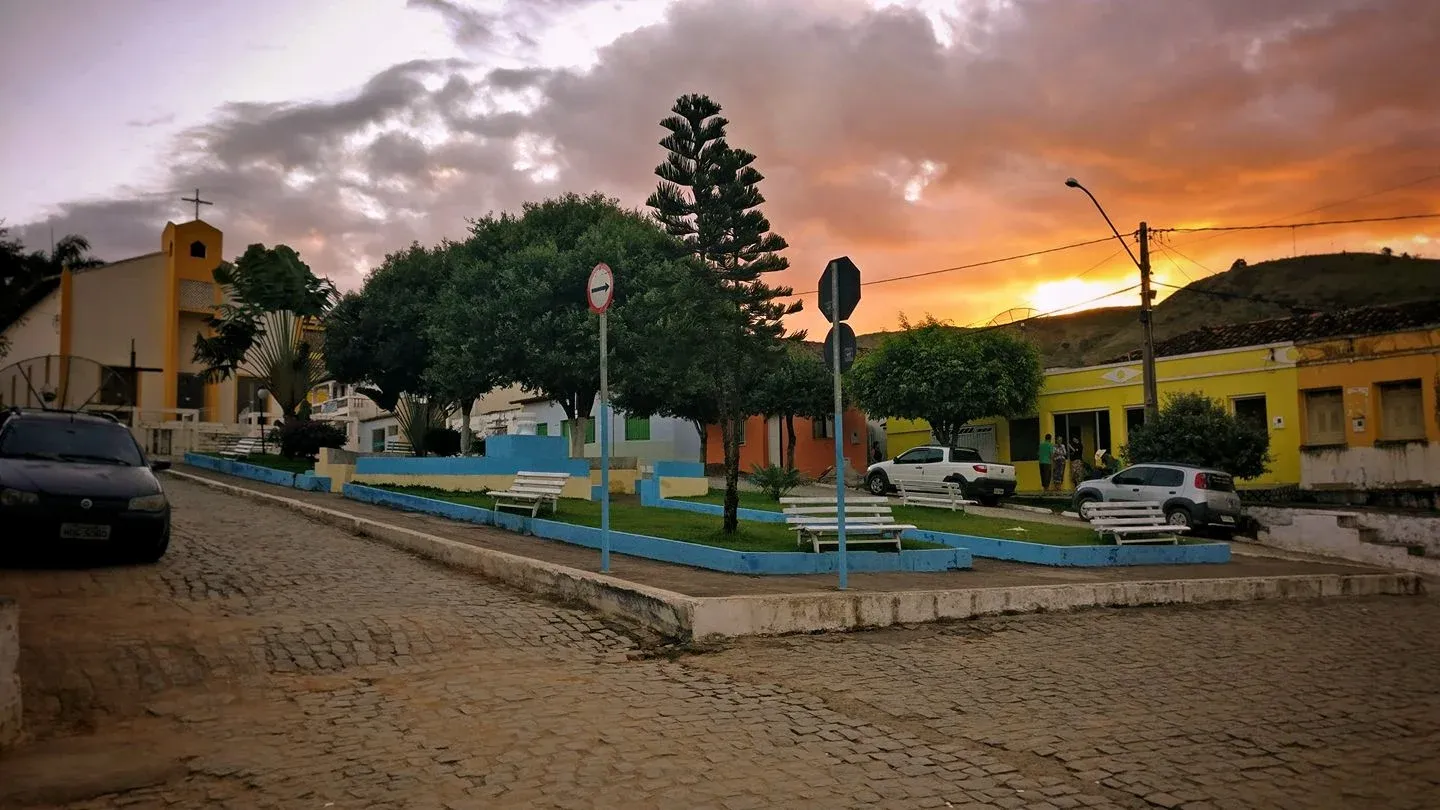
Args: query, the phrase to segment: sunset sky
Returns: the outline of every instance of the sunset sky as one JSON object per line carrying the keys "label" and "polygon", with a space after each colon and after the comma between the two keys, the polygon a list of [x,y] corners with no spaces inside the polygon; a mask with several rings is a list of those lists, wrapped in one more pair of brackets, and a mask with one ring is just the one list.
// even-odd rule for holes
{"label": "sunset sky", "polygon": [[[655,185],[662,117],[682,92],[704,92],[724,106],[733,143],[757,153],[771,224],[792,244],[786,282],[809,294],[827,259],[848,253],[871,282],[1103,237],[1109,231],[1084,195],[1063,185],[1073,174],[1095,193],[1124,232],[1145,218],[1155,228],[1440,213],[1440,3],[1433,0],[949,0],[209,0],[0,0],[0,216],[33,247],[45,247],[51,232],[84,234],[106,260],[153,251],[166,219],[188,220],[193,210],[179,199],[197,187],[214,204],[201,215],[226,231],[227,255],[238,255],[248,242],[285,242],[346,289],[390,250],[465,235],[465,219],[566,191],[601,190],[637,207]],[[900,312],[972,324],[1016,306],[1052,311],[1134,284],[1135,269],[1114,241],[1030,259],[869,286],[852,322],[860,332],[895,327]],[[1299,230],[1169,235],[1154,255],[1157,281],[1175,286],[1228,267],[1233,260],[1382,247],[1440,256],[1440,219]],[[812,305],[792,326],[815,329],[821,320]]]}

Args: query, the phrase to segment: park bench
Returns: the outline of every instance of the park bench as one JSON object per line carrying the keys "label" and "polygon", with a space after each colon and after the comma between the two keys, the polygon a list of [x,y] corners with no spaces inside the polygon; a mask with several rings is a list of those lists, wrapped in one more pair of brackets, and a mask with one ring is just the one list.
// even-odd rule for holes
{"label": "park bench", "polygon": [[558,501],[569,477],[569,473],[554,473],[519,471],[507,490],[492,490],[485,493],[495,499],[494,509],[509,508],[530,512],[531,517],[536,517],[541,506],[546,503],[551,504],[553,514],[558,508]]}
{"label": "park bench", "polygon": [[[847,496],[844,511],[847,545],[893,545],[898,552],[901,548],[900,534],[905,530],[917,528],[912,525],[896,523],[887,499],[882,497],[860,496]],[[822,545],[838,545],[838,506],[835,499],[822,497],[787,497],[780,499],[787,526],[797,532],[797,546],[803,546],[808,539],[817,554]]]}
{"label": "park bench", "polygon": [[263,446],[260,437],[241,437],[217,452],[221,457],[233,459],[243,458],[260,452]]}
{"label": "park bench", "polygon": [[1160,542],[1178,543],[1179,533],[1189,531],[1189,526],[1168,524],[1161,504],[1157,502],[1122,502],[1089,502],[1082,507],[1081,515],[1089,520],[1097,535],[1114,537],[1116,544]]}
{"label": "park bench", "polygon": [[967,506],[976,505],[977,501],[964,499],[961,483],[953,481],[930,481],[911,482],[897,481],[896,485],[902,500],[902,506],[929,506],[946,508],[964,513]]}

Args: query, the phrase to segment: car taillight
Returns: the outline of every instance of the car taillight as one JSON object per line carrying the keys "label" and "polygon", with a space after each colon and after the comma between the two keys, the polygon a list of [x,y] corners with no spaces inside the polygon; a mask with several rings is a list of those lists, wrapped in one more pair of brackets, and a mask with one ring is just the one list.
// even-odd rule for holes
{"label": "car taillight", "polygon": [[1194,480],[1194,488],[1201,490],[1206,490],[1208,487],[1208,480],[1205,473],[1196,473]]}
{"label": "car taillight", "polygon": [[988,471],[988,467],[982,464],[974,465],[974,470],[978,473],[984,474]]}

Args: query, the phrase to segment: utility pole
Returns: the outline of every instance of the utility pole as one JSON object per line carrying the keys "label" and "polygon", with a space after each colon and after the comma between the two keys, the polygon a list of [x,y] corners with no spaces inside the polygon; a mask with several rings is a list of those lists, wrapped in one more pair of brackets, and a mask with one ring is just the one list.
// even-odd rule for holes
{"label": "utility pole", "polygon": [[1140,316],[1143,335],[1142,359],[1144,409],[1146,422],[1151,423],[1158,418],[1158,401],[1152,303],[1154,294],[1151,288],[1151,270],[1149,250],[1149,238],[1150,234],[1147,222],[1141,221],[1138,228],[1140,284],[1141,305]]}

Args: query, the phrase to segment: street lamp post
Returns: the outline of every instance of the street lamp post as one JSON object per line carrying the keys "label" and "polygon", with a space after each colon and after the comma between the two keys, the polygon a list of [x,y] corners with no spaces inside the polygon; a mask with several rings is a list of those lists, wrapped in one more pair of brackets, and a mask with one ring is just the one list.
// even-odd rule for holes
{"label": "street lamp post", "polygon": [[269,391],[265,388],[261,387],[256,392],[258,421],[260,429],[262,450],[262,455],[267,455],[266,442],[266,414],[268,403]]}
{"label": "street lamp post", "polygon": [[1140,272],[1140,288],[1141,301],[1140,320],[1142,327],[1142,376],[1145,418],[1147,422],[1152,422],[1158,415],[1158,397],[1156,376],[1152,310],[1151,270],[1149,256],[1149,231],[1147,223],[1142,221],[1138,228],[1139,257],[1132,251],[1094,195],[1075,178],[1071,177],[1064,182],[1067,187],[1080,189],[1089,197]]}

